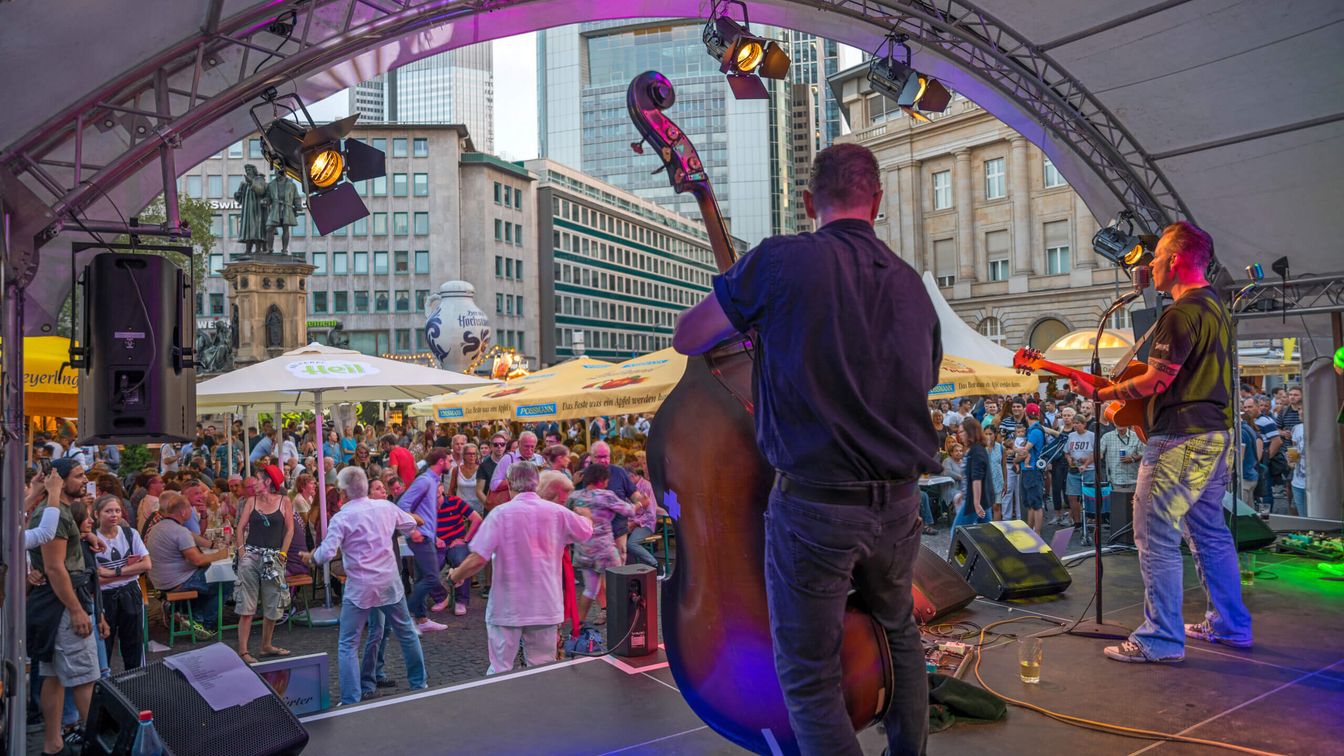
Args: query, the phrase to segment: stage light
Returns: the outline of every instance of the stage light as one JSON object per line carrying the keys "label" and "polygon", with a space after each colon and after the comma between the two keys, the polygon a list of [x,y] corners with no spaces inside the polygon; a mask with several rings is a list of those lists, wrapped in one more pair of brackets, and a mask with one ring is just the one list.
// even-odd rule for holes
{"label": "stage light", "polygon": [[944,111],[950,102],[952,94],[938,80],[917,71],[910,66],[910,49],[905,43],[908,38],[904,35],[894,34],[887,37],[883,44],[887,48],[884,55],[880,46],[870,63],[868,79],[874,89],[896,103],[906,114],[917,121],[928,122],[927,113]]}
{"label": "stage light", "polygon": [[[262,138],[262,151],[267,162],[301,184],[314,227],[322,236],[368,216],[369,212],[351,183],[386,175],[384,153],[355,139],[346,139],[360,115],[356,114],[321,126],[314,123],[302,101],[295,93],[278,97],[272,88],[263,95],[263,102],[252,108],[251,115]],[[264,126],[256,111],[267,104],[271,106],[273,119]],[[293,119],[284,117],[282,110],[287,110]],[[287,103],[291,100],[297,108]]]}
{"label": "stage light", "polygon": [[726,75],[736,99],[768,99],[768,90],[760,78],[782,79],[787,77],[791,61],[778,42],[750,33],[746,5],[739,0],[728,0],[727,4],[737,4],[742,8],[743,18],[742,24],[720,13],[716,4],[702,32],[702,39],[708,54],[720,63],[720,71]]}
{"label": "stage light", "polygon": [[1109,225],[1099,230],[1094,236],[1092,242],[1094,251],[1127,271],[1151,261],[1157,240],[1156,236],[1134,233],[1132,214],[1126,209]]}

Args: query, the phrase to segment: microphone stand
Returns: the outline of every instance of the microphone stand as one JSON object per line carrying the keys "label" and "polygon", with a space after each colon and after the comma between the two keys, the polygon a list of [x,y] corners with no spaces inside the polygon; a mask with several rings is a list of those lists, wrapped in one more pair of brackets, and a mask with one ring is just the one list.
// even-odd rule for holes
{"label": "microphone stand", "polygon": [[[1093,461],[1094,479],[1093,518],[1094,538],[1094,619],[1090,621],[1079,621],[1066,633],[1083,637],[1124,640],[1129,637],[1131,630],[1123,625],[1105,620],[1103,608],[1103,551],[1101,533],[1101,510],[1102,488],[1105,478],[1100,449],[1100,421],[1102,413],[1098,382],[1094,380],[1092,384],[1092,399],[1094,403],[1094,416],[1092,422],[1094,437]],[[1092,350],[1090,373],[1095,378],[1103,378],[1099,355],[1100,343],[1110,316],[1117,310],[1139,296],[1142,288],[1126,293],[1112,303],[1102,315]],[[1084,528],[1084,537],[1089,536]]]}

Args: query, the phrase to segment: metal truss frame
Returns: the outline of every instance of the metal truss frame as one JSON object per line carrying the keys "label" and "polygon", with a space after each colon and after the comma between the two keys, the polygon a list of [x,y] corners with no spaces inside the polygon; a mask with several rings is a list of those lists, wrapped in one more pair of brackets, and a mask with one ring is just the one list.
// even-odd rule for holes
{"label": "metal truss frame", "polygon": [[[0,154],[0,167],[17,177],[51,210],[54,220],[36,236],[37,247],[54,237],[67,222],[158,156],[162,157],[190,136],[270,88],[316,73],[351,57],[422,29],[463,17],[542,0],[306,0],[249,9],[230,18],[221,18],[222,0],[212,0],[200,31],[105,85],[41,125]],[[890,31],[896,30],[990,83],[1070,145],[1148,232],[1190,213],[1158,166],[1106,108],[1042,49],[976,6],[963,0],[795,0],[798,4],[838,14]],[[267,27],[293,12],[294,26],[288,38],[272,33]]]}
{"label": "metal truss frame", "polygon": [[[1291,279],[1274,281],[1266,278],[1240,296],[1232,316],[1237,320],[1275,317],[1339,313],[1344,312],[1344,273],[1339,274],[1309,275]],[[1242,283],[1228,289],[1229,293],[1236,294],[1246,288],[1248,284]]]}

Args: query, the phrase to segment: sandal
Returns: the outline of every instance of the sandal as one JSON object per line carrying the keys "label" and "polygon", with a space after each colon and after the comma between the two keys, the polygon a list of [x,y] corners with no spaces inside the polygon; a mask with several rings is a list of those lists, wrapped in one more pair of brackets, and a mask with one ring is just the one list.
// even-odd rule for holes
{"label": "sandal", "polygon": [[293,654],[290,650],[279,647],[273,647],[270,650],[263,649],[262,654],[265,657],[287,657]]}
{"label": "sandal", "polygon": [[923,535],[935,535],[939,532],[935,527],[931,526],[925,526],[923,529]]}
{"label": "sandal", "polygon": [[249,653],[245,652],[239,655],[244,662],[250,665],[258,664],[259,662],[256,658]]}

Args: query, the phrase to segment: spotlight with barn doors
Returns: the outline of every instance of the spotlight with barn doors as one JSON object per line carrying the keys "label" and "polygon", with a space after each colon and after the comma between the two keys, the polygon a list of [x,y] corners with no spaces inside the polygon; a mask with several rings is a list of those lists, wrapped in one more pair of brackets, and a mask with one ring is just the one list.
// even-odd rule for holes
{"label": "spotlight with barn doors", "polygon": [[[273,167],[284,172],[302,185],[313,224],[319,234],[325,235],[367,216],[369,211],[351,183],[386,176],[385,153],[358,140],[347,138],[358,118],[358,113],[320,127],[315,123],[297,94],[278,96],[273,88],[262,95],[264,101],[252,107],[250,114],[261,136],[263,155]],[[264,126],[256,111],[270,104],[273,119]],[[285,117],[284,110],[293,118]]]}
{"label": "spotlight with barn doors", "polygon": [[1122,210],[1118,216],[1107,226],[1099,230],[1094,236],[1092,242],[1094,251],[1127,271],[1151,261],[1157,242],[1157,236],[1134,233],[1133,214],[1128,210]]}
{"label": "spotlight with barn doors", "polygon": [[[791,61],[778,42],[750,33],[746,4],[738,0],[728,0],[722,3],[715,3],[702,34],[707,53],[720,62],[720,71],[725,74],[736,99],[766,99],[770,96],[762,78],[783,79],[787,77]],[[737,5],[742,9],[743,20],[740,24],[718,9],[729,5]]]}
{"label": "spotlight with barn doors", "polygon": [[925,113],[946,111],[951,99],[951,92],[934,78],[918,72],[910,66],[911,52],[906,43],[908,36],[901,34],[893,34],[888,36],[874,56],[870,64],[868,78],[874,89],[897,104],[906,114],[917,121],[929,122]]}

